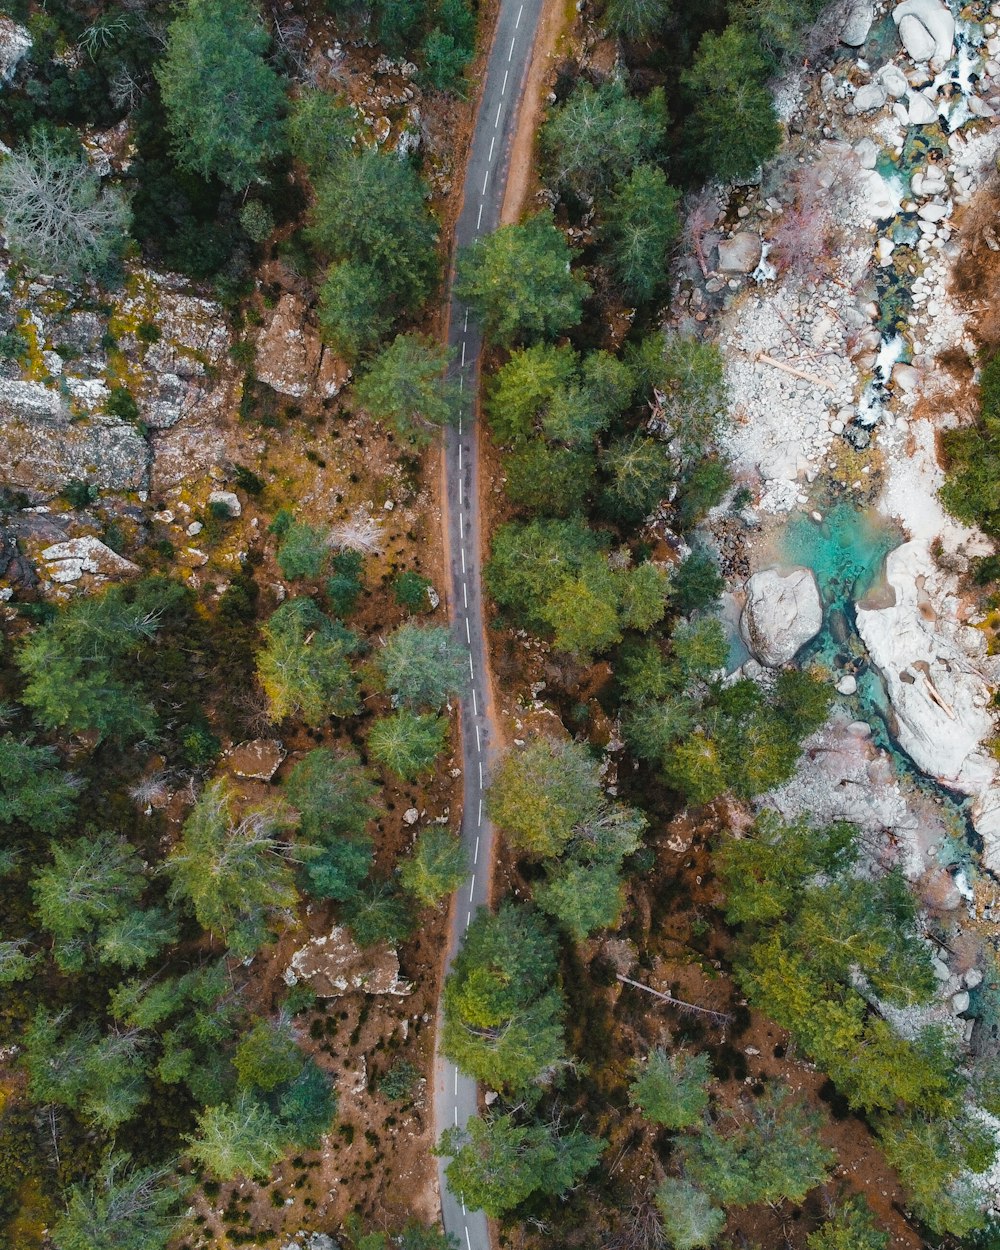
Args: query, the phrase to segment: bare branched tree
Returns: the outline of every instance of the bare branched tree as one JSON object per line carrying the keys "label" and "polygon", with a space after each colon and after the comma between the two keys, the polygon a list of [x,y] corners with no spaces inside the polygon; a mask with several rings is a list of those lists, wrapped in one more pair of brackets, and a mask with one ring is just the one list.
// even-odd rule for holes
{"label": "bare branched tree", "polygon": [[0,165],[0,213],[10,249],[36,271],[77,278],[94,273],[109,262],[120,249],[130,222],[130,209],[120,192],[102,187],[99,175],[84,161],[68,156],[45,140],[11,154]]}
{"label": "bare branched tree", "polygon": [[366,554],[374,554],[383,550],[382,525],[381,521],[373,517],[366,508],[361,507],[356,509],[349,520],[334,525],[329,534],[328,543],[331,547],[341,550],[354,550]]}

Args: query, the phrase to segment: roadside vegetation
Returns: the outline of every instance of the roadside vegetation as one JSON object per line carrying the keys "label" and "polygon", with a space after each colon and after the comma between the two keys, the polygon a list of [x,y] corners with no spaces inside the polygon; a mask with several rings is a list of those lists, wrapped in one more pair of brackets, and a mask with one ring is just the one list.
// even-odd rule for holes
{"label": "roadside vegetation", "polygon": [[[534,722],[490,778],[486,808],[505,838],[496,912],[478,914],[444,984],[443,1052],[496,1096],[464,1130],[449,1129],[439,1144],[453,1185],[516,1245],[884,1250],[901,1219],[944,1246],[981,1247],[982,1206],[970,1176],[989,1166],[993,1147],[968,1102],[1000,1115],[995,1080],[962,1070],[946,1038],[932,1028],[904,1037],[889,1013],[927,1001],[934,974],[909,892],[897,875],[860,875],[854,830],[790,824],[748,806],[792,776],[804,741],[826,718],[829,684],[823,674],[787,669],[769,683],[725,679],[728,645],[717,611],[724,581],[698,522],[733,501],[717,437],[729,414],[720,352],[710,341],[660,326],[686,195],[708,180],[749,178],[782,138],[767,83],[796,56],[817,5],[610,0],[596,17],[618,42],[613,74],[563,64],[537,146],[547,203],[458,256],[458,287],[487,336],[484,415],[502,473],[485,573],[497,662],[513,682],[528,651],[543,658],[547,733]],[[452,713],[465,676],[412,524],[407,553],[385,552],[375,503],[334,524],[308,505],[285,458],[266,478],[239,463],[226,466],[255,514],[225,571],[200,582],[168,540],[151,540],[153,503],[134,494],[136,572],[122,585],[5,597],[0,666],[0,1045],[0,1249],[176,1250],[286,1242],[285,1208],[354,1250],[448,1250],[450,1239],[411,1213],[428,1205],[387,1173],[401,1138],[424,1134],[433,998],[395,1013],[374,994],[340,1010],[286,973],[293,951],[334,928],[363,960],[400,948],[403,976],[434,982],[447,900],[469,870],[450,806],[458,791]],[[354,440],[352,480],[373,451],[352,420],[360,413],[394,450],[397,493],[432,515],[420,458],[456,413],[433,317],[449,261],[430,160],[380,145],[348,94],[307,72],[312,21],[364,58],[391,57],[449,112],[470,96],[480,11],[466,0],[329,1],[323,13],[230,0],[111,6],[17,0],[7,8],[33,38],[26,62],[0,93],[0,217],[17,281],[53,274],[97,311],[142,265],[176,272],[227,310],[245,443],[303,418],[255,377],[254,334],[280,264],[344,374],[328,413],[301,419],[293,453],[324,470],[327,447]],[[992,494],[996,361],[983,369],[981,423],[949,437],[948,507],[993,532],[1000,509]],[[2,366],[40,368],[30,319],[4,304]],[[236,530],[228,504],[216,499],[185,532],[208,549]],[[124,366],[104,415],[142,425]],[[60,486],[60,505],[89,515],[101,492],[76,477]],[[879,1173],[857,1178],[841,1123],[849,1118]],[[236,767],[240,744],[264,753],[277,742],[271,771]],[[116,134],[129,158],[99,161],[96,134]],[[770,1068],[751,1081],[745,1056],[766,1042]],[[133,331],[148,351],[162,334],[151,320]],[[2,493],[5,518],[33,501]]]}

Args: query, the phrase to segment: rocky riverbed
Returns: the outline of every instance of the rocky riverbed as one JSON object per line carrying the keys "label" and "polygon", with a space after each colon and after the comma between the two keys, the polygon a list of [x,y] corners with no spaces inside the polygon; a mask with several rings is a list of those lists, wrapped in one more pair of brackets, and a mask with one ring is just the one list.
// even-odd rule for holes
{"label": "rocky riverbed", "polygon": [[787,813],[851,819],[861,827],[871,863],[899,865],[919,891],[939,953],[941,994],[932,1012],[983,1054],[997,1051],[985,997],[1000,983],[995,960],[1000,914],[1000,780],[993,699],[1000,668],[964,588],[970,559],[992,549],[982,535],[955,522],[941,508],[936,433],[971,417],[975,395],[955,382],[956,360],[971,377],[976,348],[969,318],[978,315],[955,294],[963,221],[993,199],[1000,138],[1000,5],[947,6],[943,0],[908,0],[893,6],[857,0],[834,12],[827,46],[783,82],[777,94],[788,140],[758,181],[696,205],[689,228],[693,244],[672,310],[676,324],[715,335],[725,356],[733,419],[725,443],[748,505],[720,510],[712,531],[731,576],[726,616],[734,625],[733,662],[762,681],[791,655],[823,666],[836,692],[830,723],[807,744],[797,777],[768,800]]}

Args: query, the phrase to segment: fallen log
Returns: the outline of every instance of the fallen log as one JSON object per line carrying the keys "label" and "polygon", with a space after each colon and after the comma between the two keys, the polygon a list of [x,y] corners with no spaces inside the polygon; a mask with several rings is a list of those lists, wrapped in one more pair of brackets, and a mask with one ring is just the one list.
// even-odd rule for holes
{"label": "fallen log", "polygon": [[681,1000],[636,981],[622,974],[617,974],[618,981],[643,991],[681,1009],[709,1016],[720,1022],[725,1023],[729,1022],[731,1018],[729,1014],[709,1009]]}
{"label": "fallen log", "polygon": [[763,352],[757,352],[754,357],[755,362],[766,364],[785,373],[832,392],[836,389],[833,384],[822,378],[774,358]]}

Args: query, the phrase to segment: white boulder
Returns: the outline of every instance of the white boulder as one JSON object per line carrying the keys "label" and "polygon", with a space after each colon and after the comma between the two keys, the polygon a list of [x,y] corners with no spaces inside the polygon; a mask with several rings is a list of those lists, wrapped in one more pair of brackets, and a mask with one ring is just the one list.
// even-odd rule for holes
{"label": "white boulder", "polygon": [[887,97],[887,91],[881,83],[876,82],[860,87],[855,94],[853,102],[857,113],[864,113],[876,111],[885,105]]}
{"label": "white boulder", "polygon": [[984,744],[994,735],[994,720],[990,711],[991,687],[998,678],[997,662],[986,655],[982,633],[955,622],[956,606],[935,565],[928,540],[910,540],[887,556],[885,578],[892,602],[887,606],[872,608],[857,606],[857,628],[873,662],[882,673],[895,717],[898,742],[920,769],[955,791],[974,796],[973,821],[985,841],[987,866],[1000,867],[1000,788],[996,787],[1000,766]]}
{"label": "white boulder", "polygon": [[94,536],[88,536],[68,540],[51,545],[42,551],[41,556],[46,565],[45,573],[52,582],[65,584],[78,581],[86,573],[102,579],[112,579],[134,576],[141,571],[137,565],[121,556]]}
{"label": "white boulder", "polygon": [[907,108],[907,125],[924,125],[933,123],[937,119],[938,113],[935,104],[924,92],[912,91],[909,97]]}
{"label": "white boulder", "polygon": [[918,62],[930,61],[934,69],[942,69],[954,54],[955,18],[943,0],[906,0],[894,8],[892,16],[897,26],[900,38],[909,55]]}
{"label": "white boulder", "polygon": [[776,568],[766,569],[754,574],[746,584],[746,602],[740,621],[740,632],[748,648],[763,663],[772,667],[779,667],[792,660],[799,650],[816,636],[822,626],[822,605],[815,577],[810,568],[796,567],[785,573]]}
{"label": "white boulder", "polygon": [[840,37],[841,42],[850,47],[859,47],[863,45],[867,38],[873,22],[874,14],[873,4],[869,0],[855,0],[848,11],[841,30]]}
{"label": "white boulder", "polygon": [[760,262],[762,251],[762,240],[756,233],[742,232],[734,235],[731,239],[720,241],[718,245],[719,271],[723,273],[742,274],[750,274]]}
{"label": "white boulder", "polygon": [[880,148],[870,137],[865,136],[854,145],[854,150],[862,169],[872,170],[877,162]]}
{"label": "white boulder", "polygon": [[229,517],[234,518],[240,517],[242,512],[242,505],[237,495],[232,492],[221,490],[212,490],[208,497],[208,503],[225,509]]}
{"label": "white boulder", "polygon": [[878,71],[877,78],[885,89],[888,95],[896,99],[902,99],[910,88],[904,73],[895,65],[889,62]]}
{"label": "white boulder", "polygon": [[20,63],[33,44],[32,38],[28,30],[16,23],[8,17],[0,15],[0,84],[9,83],[13,78]]}

